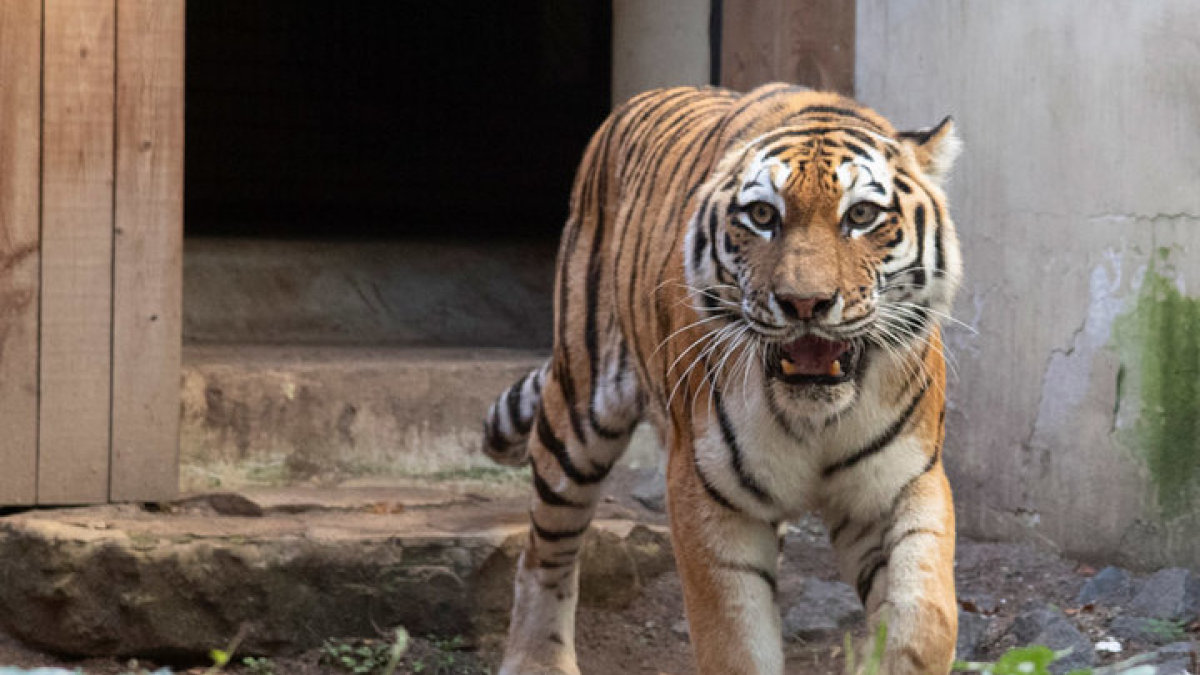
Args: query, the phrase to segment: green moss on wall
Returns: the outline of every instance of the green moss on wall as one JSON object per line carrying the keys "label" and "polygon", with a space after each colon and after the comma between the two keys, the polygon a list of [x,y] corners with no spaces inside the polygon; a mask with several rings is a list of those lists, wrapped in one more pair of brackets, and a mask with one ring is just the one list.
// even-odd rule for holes
{"label": "green moss on wall", "polygon": [[[1128,439],[1144,456],[1156,487],[1159,507],[1167,518],[1187,513],[1200,499],[1200,339],[1200,299],[1182,295],[1172,279],[1159,274],[1153,261],[1147,272],[1135,307],[1117,320],[1114,334],[1122,360],[1118,375],[1118,395],[1136,394],[1140,399],[1140,416]],[[1129,376],[1137,377],[1137,387],[1131,391],[1124,381]],[[1158,258],[1165,260],[1164,252],[1160,250]]]}

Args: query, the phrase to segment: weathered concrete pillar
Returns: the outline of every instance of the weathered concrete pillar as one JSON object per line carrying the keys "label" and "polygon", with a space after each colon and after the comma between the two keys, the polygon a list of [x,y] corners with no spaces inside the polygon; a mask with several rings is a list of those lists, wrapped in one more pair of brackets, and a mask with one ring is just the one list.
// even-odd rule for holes
{"label": "weathered concrete pillar", "polygon": [[710,83],[710,47],[709,38],[710,0],[613,0],[613,32],[612,101],[614,106],[642,91],[656,87],[682,85],[701,85]]}

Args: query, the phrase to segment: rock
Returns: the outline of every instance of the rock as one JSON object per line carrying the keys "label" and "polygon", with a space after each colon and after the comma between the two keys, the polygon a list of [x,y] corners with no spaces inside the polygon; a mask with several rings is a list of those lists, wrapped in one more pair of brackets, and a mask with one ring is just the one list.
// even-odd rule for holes
{"label": "rock", "polygon": [[660,465],[657,469],[649,470],[638,471],[643,474],[630,493],[633,498],[649,510],[660,513],[665,511],[666,489],[666,480],[664,468]]}
{"label": "rock", "polygon": [[1109,607],[1126,605],[1134,594],[1134,586],[1132,577],[1125,569],[1110,566],[1105,568],[1084,583],[1075,601],[1077,607],[1093,603]]}
{"label": "rock", "polygon": [[997,600],[994,595],[984,592],[964,592],[958,594],[958,600],[960,607],[971,613],[990,615],[998,611],[1000,604]]}
{"label": "rock", "polygon": [[1197,644],[1189,641],[1178,641],[1161,647],[1155,652],[1161,656],[1170,657],[1190,657],[1198,652]]}
{"label": "rock", "polygon": [[1133,598],[1127,608],[1131,615],[1164,620],[1181,621],[1189,621],[1195,619],[1200,611],[1200,580],[1193,576],[1189,570],[1181,568],[1169,568],[1158,571],[1146,579],[1141,589]]}
{"label": "rock", "polygon": [[803,591],[798,599],[787,611],[784,617],[784,638],[811,640],[835,635],[864,619],[864,612],[855,592],[849,585],[839,582],[828,582],[814,578],[805,579]]}
{"label": "rock", "polygon": [[1050,671],[1056,675],[1075,669],[1091,666],[1095,659],[1092,642],[1072,624],[1068,618],[1058,609],[1047,606],[1032,606],[1025,609],[1015,618],[1010,630],[1019,645],[1044,645],[1055,650],[1071,649],[1071,653],[1051,665]]}
{"label": "rock", "polygon": [[688,624],[686,619],[681,619],[672,624],[671,628],[672,632],[683,639],[687,639],[690,633]]}
{"label": "rock", "polygon": [[1164,661],[1155,666],[1155,675],[1192,675],[1190,668],[1192,660],[1188,659],[1177,658]]}
{"label": "rock", "polygon": [[[248,518],[195,514],[150,513],[131,505],[29,511],[0,519],[0,629],[40,649],[73,656],[136,655],[202,660],[212,648],[224,648],[243,625],[246,631],[242,646],[247,653],[280,654],[315,647],[327,636],[376,636],[380,627],[404,625],[411,633],[473,636],[502,630],[507,622],[514,568],[527,536],[524,500],[509,505],[468,503],[390,513],[319,511]],[[582,547],[581,601],[615,608],[636,598],[643,584],[673,565],[666,529],[606,518],[602,511]]]}
{"label": "rock", "polygon": [[1176,642],[1161,647],[1156,650],[1156,655],[1161,659],[1156,671],[1156,675],[1192,675],[1191,667],[1196,661],[1200,649],[1195,642]]}
{"label": "rock", "polygon": [[980,658],[982,645],[992,622],[990,618],[977,613],[969,612],[960,609],[958,615],[958,636],[956,646],[956,658],[962,660],[976,660]]}
{"label": "rock", "polygon": [[1186,636],[1180,624],[1166,620],[1123,615],[1115,618],[1111,624],[1109,630],[1116,637],[1151,645],[1163,645],[1174,642]]}

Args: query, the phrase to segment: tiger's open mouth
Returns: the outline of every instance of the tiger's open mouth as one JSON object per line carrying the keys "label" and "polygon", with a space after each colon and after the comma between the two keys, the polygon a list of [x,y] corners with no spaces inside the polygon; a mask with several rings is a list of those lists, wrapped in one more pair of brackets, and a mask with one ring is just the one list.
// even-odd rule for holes
{"label": "tiger's open mouth", "polygon": [[857,370],[862,349],[852,342],[828,340],[815,335],[807,335],[791,342],[775,345],[768,354],[767,371],[769,376],[791,385],[835,385],[852,380]]}

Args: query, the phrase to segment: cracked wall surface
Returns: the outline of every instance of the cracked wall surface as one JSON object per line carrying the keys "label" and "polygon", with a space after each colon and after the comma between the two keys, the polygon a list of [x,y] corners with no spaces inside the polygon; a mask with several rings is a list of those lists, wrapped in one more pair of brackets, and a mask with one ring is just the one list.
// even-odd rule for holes
{"label": "cracked wall surface", "polygon": [[1200,42],[1194,38],[1200,6],[1185,0],[970,3],[963,0],[859,0],[856,95],[902,126],[923,127],[953,114],[966,145],[948,192],[965,255],[966,277],[954,315],[967,326],[948,326],[947,342],[952,368],[946,463],[955,491],[960,530],[977,536],[1034,540],[1074,555],[1138,566],[1181,564],[1200,567],[1200,394],[1200,308],[1200,144]]}

